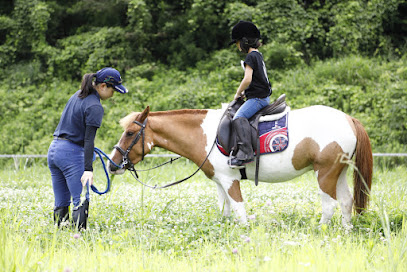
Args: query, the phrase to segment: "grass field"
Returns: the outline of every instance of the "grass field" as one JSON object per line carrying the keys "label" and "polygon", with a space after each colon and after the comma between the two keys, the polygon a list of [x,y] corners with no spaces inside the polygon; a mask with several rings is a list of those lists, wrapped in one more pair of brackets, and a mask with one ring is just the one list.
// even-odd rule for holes
{"label": "grass field", "polygon": [[[354,216],[352,220],[354,228],[348,232],[342,228],[339,208],[330,225],[319,225],[321,206],[317,183],[311,172],[290,182],[275,184],[260,184],[257,188],[251,181],[243,181],[241,187],[249,219],[248,226],[239,225],[233,217],[227,218],[222,217],[217,205],[217,191],[214,182],[206,179],[201,173],[180,185],[162,190],[152,190],[142,186],[134,180],[129,173],[115,177],[111,193],[101,196],[91,193],[90,225],[87,231],[78,233],[71,229],[58,229],[54,227],[52,218],[53,196],[49,172],[46,166],[39,164],[17,170],[12,168],[0,170],[0,271],[235,271],[407,271],[407,226],[405,221],[407,216],[407,167],[374,171],[370,209],[361,217]],[[156,183],[163,184],[187,176],[197,168],[191,163],[182,161],[152,172],[142,174],[141,178],[152,185]],[[101,191],[105,185],[105,179],[98,165],[96,186]]]}

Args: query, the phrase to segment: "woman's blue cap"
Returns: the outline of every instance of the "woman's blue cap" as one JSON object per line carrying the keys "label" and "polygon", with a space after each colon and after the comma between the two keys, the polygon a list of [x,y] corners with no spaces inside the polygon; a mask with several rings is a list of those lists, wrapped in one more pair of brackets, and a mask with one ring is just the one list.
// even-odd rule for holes
{"label": "woman's blue cap", "polygon": [[96,83],[106,83],[110,84],[114,86],[115,90],[123,94],[128,92],[128,91],[122,84],[122,80],[119,72],[115,69],[110,67],[107,67],[100,70],[96,73]]}

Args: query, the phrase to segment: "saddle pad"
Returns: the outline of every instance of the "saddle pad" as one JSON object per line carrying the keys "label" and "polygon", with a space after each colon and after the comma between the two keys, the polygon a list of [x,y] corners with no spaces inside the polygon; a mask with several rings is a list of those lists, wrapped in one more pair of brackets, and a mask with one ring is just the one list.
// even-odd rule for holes
{"label": "saddle pad", "polygon": [[[288,113],[287,112],[284,116],[276,120],[270,121],[259,122],[258,127],[260,142],[260,155],[265,154],[280,152],[286,149],[288,145],[289,141],[288,134],[288,121],[287,117]],[[225,156],[229,156],[229,155],[216,139],[216,144],[218,148]]]}
{"label": "saddle pad", "polygon": [[277,120],[272,121],[260,122],[258,126],[260,141],[260,154],[266,154],[271,153],[280,152],[286,149],[289,143],[288,134],[287,114]]}

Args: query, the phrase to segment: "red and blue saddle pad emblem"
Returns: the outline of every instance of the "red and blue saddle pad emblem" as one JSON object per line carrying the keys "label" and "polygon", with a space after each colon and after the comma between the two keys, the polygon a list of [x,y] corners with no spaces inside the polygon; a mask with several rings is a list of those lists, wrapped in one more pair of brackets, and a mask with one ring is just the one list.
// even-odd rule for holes
{"label": "red and blue saddle pad emblem", "polygon": [[[281,118],[277,120],[260,122],[258,126],[260,141],[260,155],[265,154],[274,153],[284,151],[287,147],[289,142],[288,133],[288,123],[287,114]],[[224,155],[229,156],[222,146],[217,142],[217,145],[219,149]]]}
{"label": "red and blue saddle pad emblem", "polygon": [[260,141],[260,154],[266,154],[271,153],[280,152],[286,149],[288,145],[289,141],[288,136],[287,115],[284,115],[283,117],[277,120],[271,121],[260,122],[258,126]]}

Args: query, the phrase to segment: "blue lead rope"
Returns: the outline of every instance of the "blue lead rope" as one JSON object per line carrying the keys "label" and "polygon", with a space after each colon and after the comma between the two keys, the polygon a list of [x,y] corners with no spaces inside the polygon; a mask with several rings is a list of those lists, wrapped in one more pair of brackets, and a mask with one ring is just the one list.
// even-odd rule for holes
{"label": "blue lead rope", "polygon": [[102,163],[107,179],[107,183],[106,190],[102,192],[101,192],[93,185],[91,185],[91,187],[92,191],[100,195],[107,193],[110,190],[111,186],[111,181],[112,181],[114,176],[113,175],[111,179],[106,168],[106,165],[103,159],[103,157],[107,158],[113,165],[119,168],[122,168],[122,166],[118,165],[110,159],[108,155],[103,152],[103,151],[96,147],[94,147],[94,149],[95,153],[99,156],[100,160]]}

